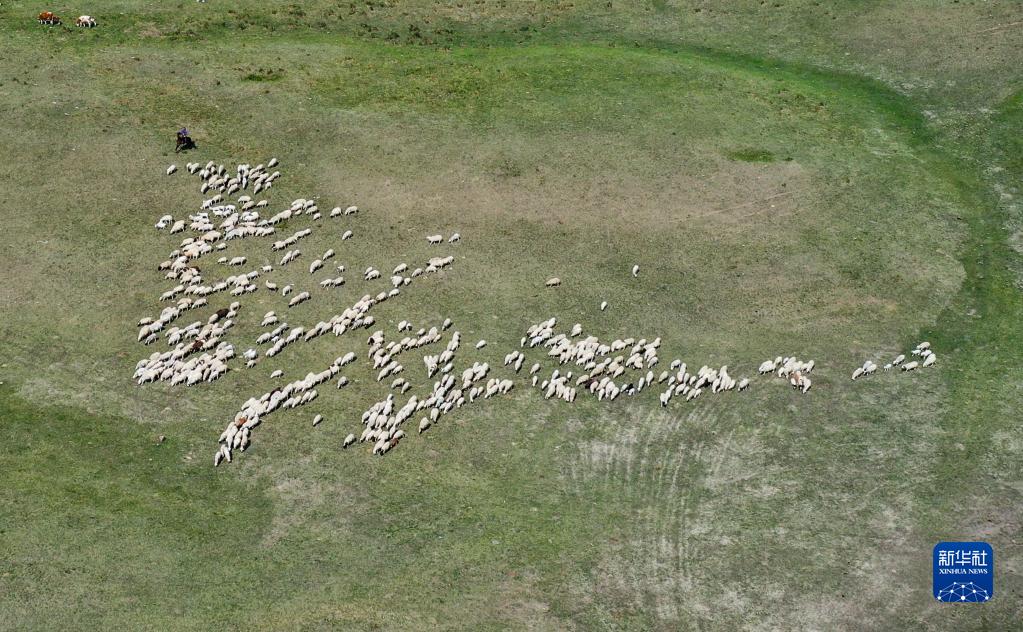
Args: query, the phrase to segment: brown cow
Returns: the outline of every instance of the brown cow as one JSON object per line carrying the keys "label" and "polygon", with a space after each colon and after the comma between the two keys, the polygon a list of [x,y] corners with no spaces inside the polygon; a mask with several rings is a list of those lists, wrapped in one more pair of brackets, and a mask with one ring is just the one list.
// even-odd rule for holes
{"label": "brown cow", "polygon": [[57,25],[61,23],[60,17],[49,11],[45,11],[40,13],[38,17],[38,21],[40,24],[51,25]]}

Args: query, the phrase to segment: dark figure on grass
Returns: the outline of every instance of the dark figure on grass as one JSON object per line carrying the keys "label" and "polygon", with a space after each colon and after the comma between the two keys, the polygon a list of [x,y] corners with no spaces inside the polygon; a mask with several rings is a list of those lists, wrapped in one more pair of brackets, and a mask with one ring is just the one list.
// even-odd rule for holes
{"label": "dark figure on grass", "polygon": [[176,141],[175,153],[185,150],[195,149],[196,145],[194,141],[190,136],[186,128],[183,128],[177,132]]}

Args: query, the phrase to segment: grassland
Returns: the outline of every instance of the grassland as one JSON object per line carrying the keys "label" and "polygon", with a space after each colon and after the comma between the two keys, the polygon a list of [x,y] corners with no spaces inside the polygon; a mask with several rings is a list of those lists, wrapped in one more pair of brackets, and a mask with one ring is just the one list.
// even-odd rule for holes
{"label": "grassland", "polygon": [[[45,7],[69,17],[76,8],[21,1],[0,5],[1,220],[0,342],[0,610],[9,629],[862,629],[1010,629],[1021,617],[1021,316],[1019,179],[1022,175],[1019,8],[1011,3],[815,3],[321,2],[149,3],[105,2],[96,30],[43,29],[31,17]],[[497,363],[529,324],[553,315],[601,336],[663,336],[663,356],[751,373],[762,358],[791,353],[818,359],[814,388],[805,398],[765,381],[748,394],[659,409],[653,396],[613,403],[550,404],[523,387],[507,400],[473,408],[382,459],[338,447],[365,407],[385,394],[366,370],[352,372],[353,387],[316,403],[329,420],[313,431],[304,414],[267,423],[253,450],[228,468],[210,468],[210,448],[226,418],[278,368],[310,370],[358,344],[314,345],[198,390],[133,384],[128,378],[141,352],[132,326],[164,288],[154,269],[173,243],[150,227],[157,217],[195,206],[194,181],[161,175],[173,157],[168,133],[186,124],[200,140],[195,160],[256,161],[278,155],[285,174],[271,194],[276,205],[300,196],[363,208],[340,258],[352,270],[426,258],[425,233],[461,231],[454,269],[380,308],[382,323],[454,321],[466,337],[491,341],[480,357]],[[998,555],[997,599],[976,609],[943,608],[930,598],[930,548],[941,539],[986,539]],[[864,358],[893,353],[928,338],[943,357],[936,371],[850,383],[846,374]],[[247,301],[239,339],[257,332],[256,316],[283,303],[262,293]],[[300,308],[313,320],[337,310],[325,295]],[[317,230],[307,249],[337,247],[337,235]],[[260,262],[268,253],[247,245],[237,252]],[[553,274],[565,280],[557,292],[541,289]],[[283,282],[309,278],[293,269]]]}

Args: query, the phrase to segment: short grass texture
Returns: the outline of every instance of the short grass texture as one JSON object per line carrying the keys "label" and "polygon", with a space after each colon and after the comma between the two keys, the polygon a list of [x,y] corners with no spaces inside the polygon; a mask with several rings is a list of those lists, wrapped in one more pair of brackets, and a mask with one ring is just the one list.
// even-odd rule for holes
{"label": "short grass texture", "polygon": [[[1013,2],[311,2],[154,3],[120,0],[96,8],[15,1],[0,5],[0,221],[0,610],[3,629],[450,629],[1011,629],[1021,615],[1021,336],[1019,179],[1021,175],[1020,8]],[[466,342],[457,362],[499,363],[530,324],[553,316],[603,338],[662,336],[662,364],[676,357],[750,376],[762,358],[793,354],[818,361],[812,392],[800,397],[780,381],[756,379],[751,391],[659,407],[652,392],[609,404],[546,402],[522,380],[510,396],[472,405],[383,458],[338,447],[367,405],[387,394],[362,365],[349,372],[353,385],[259,427],[253,448],[227,467],[210,466],[216,436],[244,398],[264,392],[275,367],[299,377],[346,351],[364,349],[362,335],[322,339],[201,388],[133,385],[136,323],[167,286],[154,267],[178,241],[151,227],[164,212],[182,216],[199,202],[194,178],[162,175],[172,161],[258,162],[279,156],[284,174],[269,194],[275,208],[299,196],[362,209],[358,217],[323,223],[301,246],[306,255],[276,280],[313,285],[304,271],[313,253],[334,247],[351,280],[291,311],[267,291],[245,297],[235,343],[244,349],[269,308],[307,325],[386,285],[362,283],[357,271],[454,253],[451,270],[419,281],[373,312],[388,331],[402,318],[427,327],[450,316]],[[951,609],[930,598],[930,547],[944,540],[989,540],[997,555],[996,598],[983,606]],[[867,357],[881,362],[926,337],[941,357],[935,369],[850,382],[847,375]],[[65,16],[94,13],[99,29],[41,28],[33,17],[46,8]],[[170,133],[186,124],[198,138],[199,151],[174,157]],[[226,254],[270,262],[266,244],[233,242]],[[430,248],[423,236],[456,231],[462,243]],[[429,386],[417,358],[405,370],[418,391]],[[550,275],[564,280],[556,291],[542,288]]]}

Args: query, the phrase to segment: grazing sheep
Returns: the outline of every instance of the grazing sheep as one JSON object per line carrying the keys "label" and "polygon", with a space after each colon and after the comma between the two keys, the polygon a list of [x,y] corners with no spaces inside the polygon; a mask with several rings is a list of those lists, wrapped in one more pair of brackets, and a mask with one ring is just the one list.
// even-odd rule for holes
{"label": "grazing sheep", "polygon": [[632,276],[634,277],[638,277],[638,273],[640,268],[641,267],[637,264],[633,266],[632,271]]}
{"label": "grazing sheep", "polygon": [[314,427],[321,423],[323,419],[323,417],[321,414],[317,414],[313,419],[312,424]]}
{"label": "grazing sheep", "polygon": [[166,171],[166,175],[171,175],[177,171],[177,166],[173,164],[168,167]]}
{"label": "grazing sheep", "polygon": [[911,371],[919,367],[919,363],[916,361],[912,361],[902,365],[902,371]]}
{"label": "grazing sheep", "polygon": [[434,235],[430,235],[426,237],[428,243],[433,244],[439,244],[443,242],[443,236],[439,234]]}
{"label": "grazing sheep", "polygon": [[607,307],[608,306],[608,302],[606,301],[602,301],[600,305],[600,311],[604,311]]}
{"label": "grazing sheep", "polygon": [[288,304],[289,308],[296,306],[304,301],[309,300],[310,296],[308,292],[303,291],[291,299]]}
{"label": "grazing sheep", "polygon": [[355,435],[350,433],[345,438],[342,445],[342,449],[345,449],[355,443],[356,439]]}
{"label": "grazing sheep", "polygon": [[477,350],[481,349],[485,347],[487,343],[486,340],[481,340],[476,343],[475,347]]}
{"label": "grazing sheep", "polygon": [[556,287],[561,285],[561,279],[557,277],[552,277],[546,281],[545,286],[548,287]]}
{"label": "grazing sheep", "polygon": [[454,243],[460,241],[461,236],[459,235],[461,234],[456,232],[451,235],[448,240],[448,243]]}
{"label": "grazing sheep", "polygon": [[936,355],[931,352],[924,360],[921,366],[924,367],[928,367],[932,365],[936,362]]}

